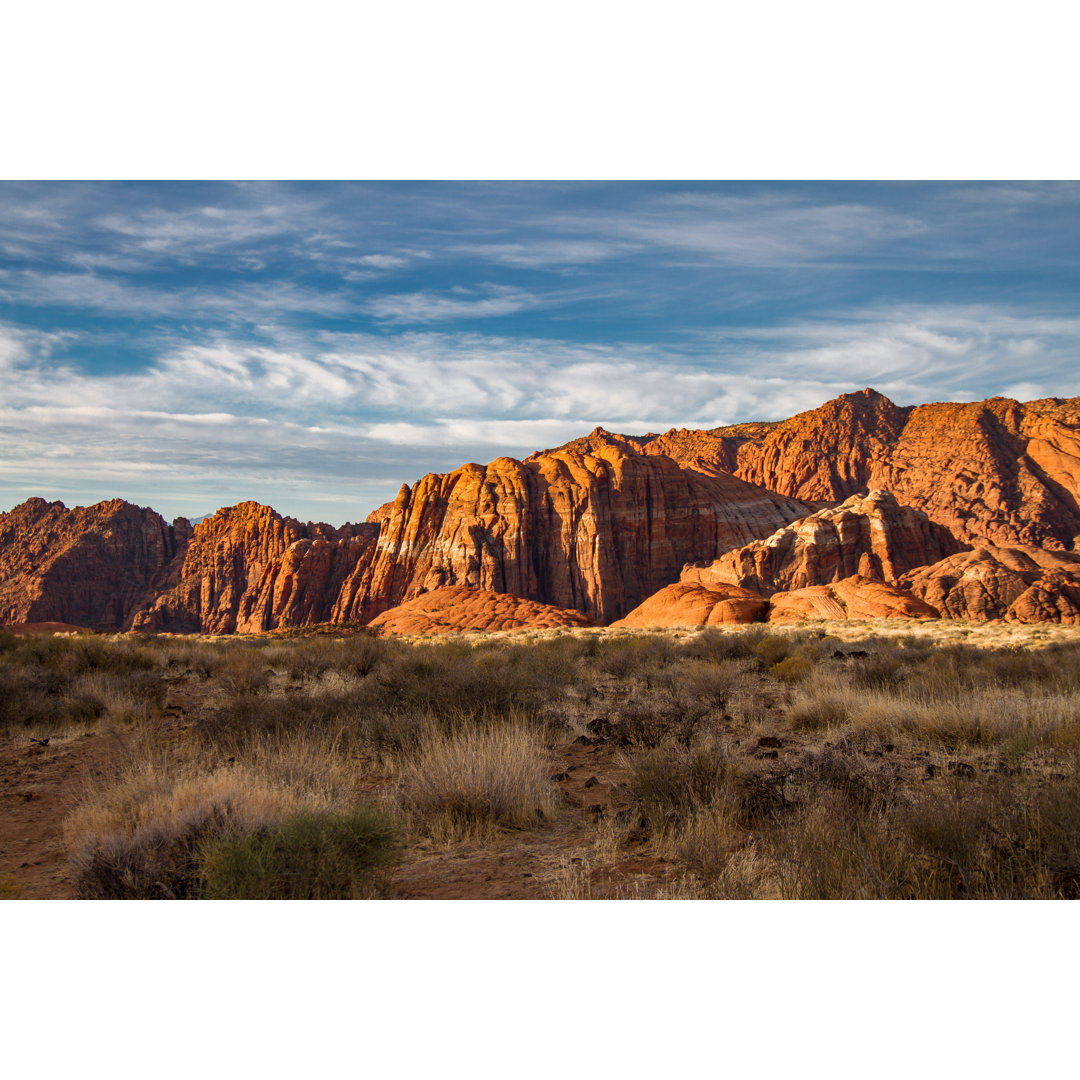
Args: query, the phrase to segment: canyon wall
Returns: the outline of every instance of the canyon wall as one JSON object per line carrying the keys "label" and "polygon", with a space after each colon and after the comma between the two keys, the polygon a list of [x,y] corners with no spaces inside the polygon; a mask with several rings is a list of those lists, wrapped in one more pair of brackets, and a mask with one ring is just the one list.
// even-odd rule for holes
{"label": "canyon wall", "polygon": [[[339,528],[287,518],[253,502],[226,508],[193,528],[183,518],[169,524],[153,511],[116,500],[73,509],[34,498],[0,517],[0,622],[57,621],[103,629],[233,632],[326,622],[369,622],[387,610],[439,589],[462,585],[576,611],[601,624],[616,621],[668,586],[734,586],[764,597],[859,578],[903,587],[944,615],[1072,619],[1072,568],[1017,569],[1009,550],[1072,553],[1080,546],[1080,399],[1044,399],[1023,404],[1005,399],[900,407],[869,388],[784,420],[633,437],[597,430],[560,448],[423,477],[361,523]],[[972,574],[987,582],[991,600],[977,601]],[[679,594],[699,607],[713,601],[685,589]],[[731,603],[711,617],[729,618]],[[668,593],[656,610],[675,601]]]}

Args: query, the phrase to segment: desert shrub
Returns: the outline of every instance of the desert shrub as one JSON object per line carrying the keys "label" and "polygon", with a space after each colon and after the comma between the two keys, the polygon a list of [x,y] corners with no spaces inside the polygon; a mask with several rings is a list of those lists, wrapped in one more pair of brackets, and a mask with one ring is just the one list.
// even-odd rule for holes
{"label": "desert shrub", "polygon": [[813,668],[813,660],[810,654],[801,651],[787,656],[773,665],[770,669],[771,674],[782,682],[797,682],[806,678],[811,672]]}
{"label": "desert shrub", "polygon": [[768,667],[774,667],[790,655],[794,647],[794,643],[792,637],[771,635],[759,638],[753,648],[754,654]]}
{"label": "desert shrub", "polygon": [[15,900],[21,898],[24,892],[24,888],[21,882],[11,875],[7,874],[0,874],[0,900]]}
{"label": "desert shrub", "polygon": [[416,751],[402,764],[399,803],[421,829],[446,839],[457,839],[502,828],[523,829],[533,827],[555,815],[556,792],[549,775],[544,744],[528,724],[512,722],[492,727],[471,725],[451,734],[434,727],[425,734]]}
{"label": "desert shrub", "polygon": [[849,682],[854,688],[884,692],[892,690],[901,682],[904,674],[904,659],[901,651],[890,647],[877,647],[868,657],[852,660],[848,673]]}
{"label": "desert shrub", "polygon": [[1033,792],[1011,781],[999,780],[977,787],[961,781],[930,792],[899,817],[908,845],[922,860],[917,892],[924,897],[1011,899],[1080,898],[1080,785],[1074,776],[1051,781]]}
{"label": "desert shrub", "polygon": [[146,761],[128,770],[89,801],[79,806],[65,824],[65,840],[80,899],[180,899],[197,897],[200,889],[200,853],[205,842],[229,831],[258,831],[274,824],[298,807],[294,793],[271,786],[243,769],[221,769],[209,774],[180,775],[158,762]]}
{"label": "desert shrub", "polygon": [[836,793],[844,799],[864,808],[889,806],[900,784],[899,770],[893,763],[867,757],[853,739],[844,739],[835,744],[828,744],[820,750],[808,751],[801,756],[796,771],[801,783],[819,791],[823,789]]}
{"label": "desert shrub", "polygon": [[201,896],[208,899],[269,900],[334,899],[362,899],[386,894],[389,868],[399,859],[402,847],[397,828],[388,814],[374,807],[364,806],[338,812],[301,809],[268,829],[225,833],[203,843],[200,855]]}
{"label": "desert shrub", "polygon": [[839,693],[816,691],[797,695],[787,713],[788,720],[795,729],[817,731],[846,724],[850,718],[850,711],[846,699]]}
{"label": "desert shrub", "polygon": [[733,855],[745,842],[745,833],[736,823],[729,807],[715,803],[697,810],[679,827],[673,841],[673,852],[681,864],[706,879],[715,881],[724,875]]}
{"label": "desert shrub", "polygon": [[112,720],[129,723],[144,721],[155,715],[164,703],[167,688],[158,671],[136,668],[122,673],[108,668],[93,670],[80,675],[74,682],[72,697],[97,704],[101,713],[107,713]]}
{"label": "desert shrub", "polygon": [[223,753],[232,754],[250,738],[286,739],[300,735],[319,736],[344,729],[354,712],[350,699],[345,695],[334,693],[242,694],[201,712],[196,719],[196,729],[208,744]]}
{"label": "desert shrub", "polygon": [[670,745],[654,749],[629,759],[626,783],[644,821],[652,833],[662,835],[685,824],[692,818],[709,808],[718,808],[730,804],[735,796],[736,771],[731,758],[721,746],[715,745],[691,749],[681,745]]}
{"label": "desert shrub", "polygon": [[267,686],[272,674],[260,648],[246,643],[231,643],[224,648],[224,663],[214,672],[213,677],[218,686],[226,695],[234,698],[256,694]]}
{"label": "desert shrub", "polygon": [[648,748],[654,748],[673,739],[687,744],[705,711],[704,707],[688,713],[677,698],[669,694],[654,694],[644,693],[630,699],[617,710],[615,718],[617,724],[616,737],[619,745]]}
{"label": "desert shrub", "polygon": [[685,658],[717,662],[725,660],[746,659],[755,655],[755,649],[765,635],[764,630],[754,628],[725,632],[713,627],[707,627],[698,634],[690,636],[678,645],[678,653]]}
{"label": "desert shrub", "polygon": [[913,875],[911,852],[896,843],[883,814],[862,812],[828,799],[810,802],[796,814],[789,815],[782,823],[763,833],[760,839],[761,853],[770,870],[769,875],[780,898],[817,900],[902,898],[908,895]]}
{"label": "desert shrub", "polygon": [[650,681],[660,669],[672,661],[675,655],[674,643],[664,634],[635,634],[600,639],[595,657],[592,662],[600,672],[618,679],[634,677]]}
{"label": "desert shrub", "polygon": [[481,715],[492,717],[516,714],[537,714],[550,698],[550,684],[539,680],[527,664],[513,662],[520,646],[505,648],[476,648],[454,642],[441,644],[406,647],[382,663],[372,680],[366,680],[357,697],[372,707],[397,712],[426,714],[434,716]]}
{"label": "desert shrub", "polygon": [[58,671],[9,663],[0,665],[0,730],[33,729],[44,731],[61,731],[70,726],[90,723],[105,714],[107,707],[97,696],[82,686],[80,681]]}

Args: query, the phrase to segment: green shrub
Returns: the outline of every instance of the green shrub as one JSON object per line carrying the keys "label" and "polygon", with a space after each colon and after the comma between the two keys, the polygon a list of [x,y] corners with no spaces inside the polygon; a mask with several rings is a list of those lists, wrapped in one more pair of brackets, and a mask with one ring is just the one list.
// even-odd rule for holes
{"label": "green shrub", "polygon": [[795,682],[800,681],[810,674],[813,668],[813,660],[803,652],[788,656],[773,665],[770,670],[772,674],[783,682]]}
{"label": "green shrub", "polygon": [[337,899],[365,899],[387,894],[389,869],[400,857],[401,845],[395,823],[381,810],[365,806],[342,812],[297,811],[267,831],[226,834],[204,845],[201,853],[202,897],[209,899],[268,900]]}
{"label": "green shrub", "polygon": [[790,655],[793,649],[792,639],[788,637],[772,636],[766,636],[759,639],[753,649],[754,653],[770,668],[774,667]]}

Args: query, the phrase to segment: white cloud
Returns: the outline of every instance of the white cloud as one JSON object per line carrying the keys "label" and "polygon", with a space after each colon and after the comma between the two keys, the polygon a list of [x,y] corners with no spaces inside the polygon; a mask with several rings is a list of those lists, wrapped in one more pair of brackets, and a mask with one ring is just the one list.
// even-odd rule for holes
{"label": "white cloud", "polygon": [[446,293],[424,292],[385,295],[374,298],[364,306],[378,320],[393,323],[423,323],[449,320],[507,316],[549,302],[544,298],[515,287],[490,285],[479,291],[468,290]]}
{"label": "white cloud", "polygon": [[804,197],[773,193],[744,196],[687,193],[662,195],[623,213],[567,214],[554,216],[551,224],[562,232],[584,234],[626,244],[684,252],[725,264],[752,266],[778,266],[861,253],[885,241],[892,242],[924,233],[927,225],[918,218],[879,207],[854,203],[815,203]]}
{"label": "white cloud", "polygon": [[[681,351],[646,344],[604,345],[429,332],[381,336],[324,333],[257,346],[219,340],[171,349],[146,369],[98,377],[61,360],[69,339],[0,325],[0,491],[56,490],[57,485],[149,503],[168,513],[205,511],[211,490],[278,503],[282,491],[295,501],[278,508],[300,515],[316,494],[334,500],[361,491],[378,502],[415,476],[509,453],[517,457],[585,434],[598,424],[631,435],[677,427],[709,427],[751,419],[779,419],[818,405],[839,393],[871,385],[905,405],[932,400],[968,400],[1000,393],[1022,398],[1080,394],[1080,317],[950,306],[882,308],[778,327],[748,327],[691,339]],[[194,502],[157,506],[166,491],[189,491]],[[362,517],[375,501],[343,516]]]}

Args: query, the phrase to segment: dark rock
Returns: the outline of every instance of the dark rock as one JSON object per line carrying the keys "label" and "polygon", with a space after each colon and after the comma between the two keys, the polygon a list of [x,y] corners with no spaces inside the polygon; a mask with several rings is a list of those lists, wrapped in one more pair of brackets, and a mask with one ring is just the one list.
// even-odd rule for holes
{"label": "dark rock", "polygon": [[783,740],[774,736],[763,736],[757,740],[757,746],[763,748],[780,748],[784,745]]}
{"label": "dark rock", "polygon": [[758,756],[763,759],[778,759],[778,750],[765,750]]}
{"label": "dark rock", "polygon": [[600,804],[593,804],[588,807],[589,812],[597,817],[603,817],[605,812],[604,807]]}
{"label": "dark rock", "polygon": [[587,779],[585,783],[585,788],[590,788],[599,785],[600,782],[595,775]]}
{"label": "dark rock", "polygon": [[561,782],[570,780],[569,772],[564,771],[553,775],[551,778],[554,782]]}
{"label": "dark rock", "polygon": [[618,725],[613,723],[605,718],[599,718],[592,721],[586,725],[586,730],[596,736],[605,737],[610,736],[616,732]]}
{"label": "dark rock", "polygon": [[961,761],[950,761],[948,764],[948,770],[949,774],[965,779],[974,779],[976,772],[975,768],[971,764]]}
{"label": "dark rock", "polygon": [[599,741],[586,735],[582,735],[573,740],[574,744],[587,745],[595,745]]}
{"label": "dark rock", "polygon": [[927,778],[932,778],[936,776],[938,772],[938,768],[936,765],[928,763],[925,767],[925,774]]}

